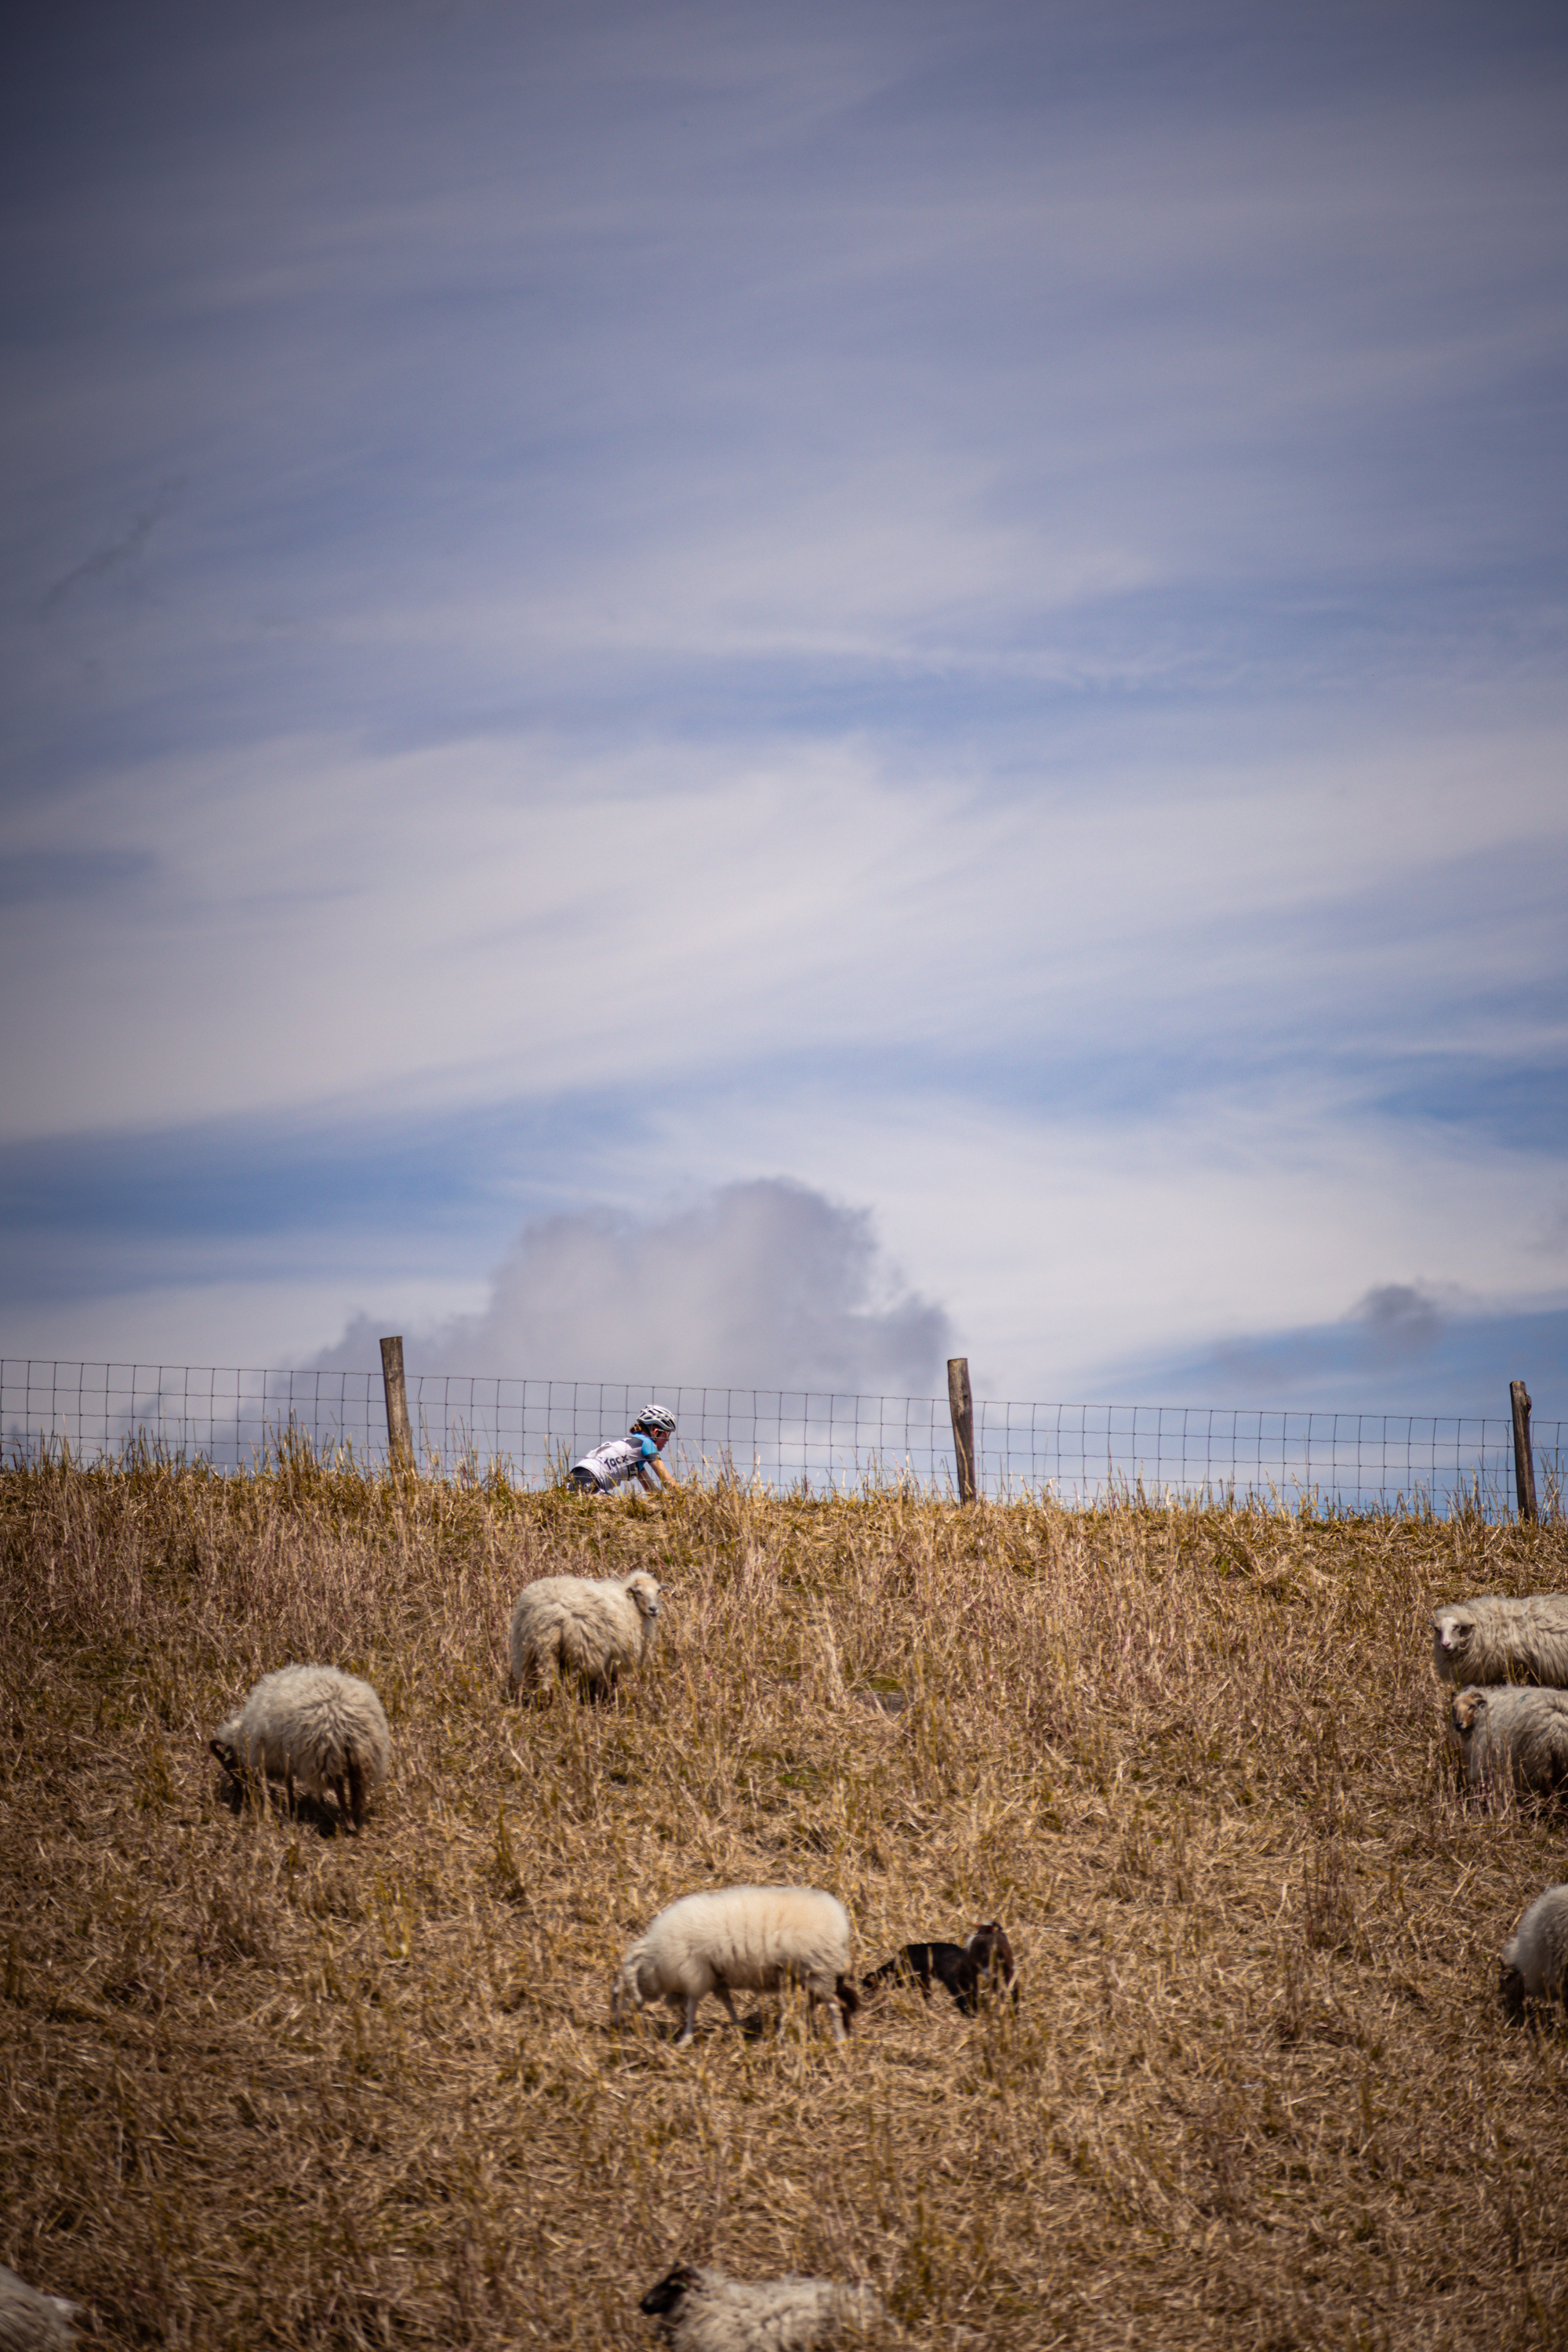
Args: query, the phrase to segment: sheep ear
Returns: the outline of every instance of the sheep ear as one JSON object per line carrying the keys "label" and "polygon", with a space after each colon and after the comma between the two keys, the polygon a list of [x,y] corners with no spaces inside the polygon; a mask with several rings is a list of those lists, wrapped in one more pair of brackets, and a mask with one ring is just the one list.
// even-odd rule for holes
{"label": "sheep ear", "polygon": [[236,1769],[236,1759],[234,1750],[215,1738],[208,1742],[211,1754],[232,1774]]}

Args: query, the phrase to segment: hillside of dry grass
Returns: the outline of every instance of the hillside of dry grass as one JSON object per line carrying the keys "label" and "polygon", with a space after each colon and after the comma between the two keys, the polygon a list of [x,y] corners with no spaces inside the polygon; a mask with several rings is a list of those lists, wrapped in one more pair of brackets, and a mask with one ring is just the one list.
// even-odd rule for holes
{"label": "hillside of dry grass", "polygon": [[[1562,1530],[1136,1507],[1083,1516],[1033,1503],[965,1510],[896,1492],[821,1503],[690,1492],[657,1507],[339,1475],[300,1457],[245,1481],[173,1470],[10,1472],[0,1482],[5,1641],[0,1652],[0,2258],[92,2308],[100,2342],[187,2347],[632,2347],[652,2341],[637,2298],[680,2255],[754,2275],[797,2269],[874,2281],[915,2343],[931,2347],[1500,2347],[1568,2340],[1568,2035],[1509,2029],[1496,2002],[1497,1948],[1528,1899],[1567,1874],[1560,1814],[1474,1810],[1455,1790],[1424,1624],[1436,1600],[1568,1586]],[[612,2031],[607,1990],[623,1947],[665,1901],[697,1885],[745,1879],[820,1883],[848,1905],[862,1962],[1000,1915],[1019,1955],[1022,2003],[972,2021],[909,1991],[868,2005],[842,2052],[785,2002],[781,2031],[738,2037],[712,2002],[683,2054],[666,2012]],[[374,1681],[394,1726],[394,1781],[357,1841],[313,1817],[229,1809],[205,1738],[259,1673],[294,1658],[329,1658]],[[658,1659],[610,1706],[508,1704],[503,1644],[511,1600],[528,1577],[650,1567],[668,1588]]]}

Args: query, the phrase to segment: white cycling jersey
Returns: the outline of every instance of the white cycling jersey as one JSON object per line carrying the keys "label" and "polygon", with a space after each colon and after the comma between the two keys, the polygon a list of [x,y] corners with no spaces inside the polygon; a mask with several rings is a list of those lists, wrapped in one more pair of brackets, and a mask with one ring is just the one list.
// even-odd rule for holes
{"label": "white cycling jersey", "polygon": [[651,1440],[637,1434],[606,1441],[570,1465],[572,1475],[583,1473],[605,1493],[633,1477],[645,1463],[658,1459],[658,1449]]}

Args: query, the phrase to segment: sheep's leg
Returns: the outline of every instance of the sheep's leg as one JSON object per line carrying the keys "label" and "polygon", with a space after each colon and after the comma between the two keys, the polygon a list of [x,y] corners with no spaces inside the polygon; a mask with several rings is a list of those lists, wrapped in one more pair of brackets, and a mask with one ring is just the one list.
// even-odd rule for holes
{"label": "sheep's leg", "polygon": [[679,2048],[686,2047],[694,2040],[697,2011],[700,1995],[687,1995],[684,2001],[684,2021],[675,2045]]}
{"label": "sheep's leg", "polygon": [[738,2030],[742,2030],[742,2024],[729,1987],[721,1980],[717,1980],[713,1988],[714,1991],[722,2003],[731,2021]]}

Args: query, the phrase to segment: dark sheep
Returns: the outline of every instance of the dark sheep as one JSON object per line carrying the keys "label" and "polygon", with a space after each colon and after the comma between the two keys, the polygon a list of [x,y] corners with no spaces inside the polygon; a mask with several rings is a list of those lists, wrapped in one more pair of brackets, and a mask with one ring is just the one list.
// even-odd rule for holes
{"label": "dark sheep", "polygon": [[1018,1999],[1017,1974],[1010,1943],[1000,1922],[991,1921],[980,1924],[963,1946],[942,1941],[911,1943],[862,1979],[862,1990],[873,1991],[889,1982],[917,1982],[929,2000],[933,1979],[943,1985],[964,2014],[976,2015],[982,1990],[1009,1993],[1016,2006]]}

